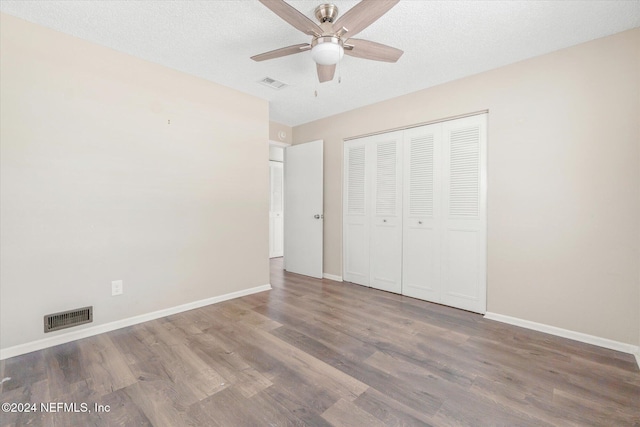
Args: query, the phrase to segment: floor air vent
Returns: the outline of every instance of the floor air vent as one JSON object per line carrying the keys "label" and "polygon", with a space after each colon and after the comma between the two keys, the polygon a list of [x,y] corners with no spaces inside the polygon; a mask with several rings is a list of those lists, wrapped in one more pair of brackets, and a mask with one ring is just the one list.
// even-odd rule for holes
{"label": "floor air vent", "polygon": [[44,331],[45,333],[67,328],[91,322],[93,321],[93,306],[86,307],[43,316],[44,318]]}

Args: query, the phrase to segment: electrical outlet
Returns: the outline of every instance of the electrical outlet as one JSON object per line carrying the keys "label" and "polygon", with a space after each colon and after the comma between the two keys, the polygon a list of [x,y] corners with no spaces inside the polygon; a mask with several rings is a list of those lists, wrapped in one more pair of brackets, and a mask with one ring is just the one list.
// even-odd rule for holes
{"label": "electrical outlet", "polygon": [[123,294],[123,281],[121,280],[115,280],[117,281],[112,281],[112,296],[120,295]]}

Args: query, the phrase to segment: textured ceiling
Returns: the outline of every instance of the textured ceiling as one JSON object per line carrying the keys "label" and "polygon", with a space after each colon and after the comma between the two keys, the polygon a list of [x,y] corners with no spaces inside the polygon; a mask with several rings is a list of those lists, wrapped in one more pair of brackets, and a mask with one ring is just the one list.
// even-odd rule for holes
{"label": "textured ceiling", "polygon": [[[463,77],[590,40],[640,26],[640,1],[432,1],[404,0],[357,36],[403,49],[405,53],[395,65],[345,56],[339,65],[334,81],[318,84],[315,67],[309,52],[258,63],[248,59],[252,55],[294,44],[309,42],[310,38],[290,26],[260,3],[252,0],[184,1],[24,1],[1,0],[1,11],[45,26],[269,100],[271,120],[293,126]],[[313,10],[323,0],[288,2],[315,21]],[[286,89],[275,90],[256,83],[267,76],[290,84]],[[353,0],[333,0],[343,14],[358,2]]]}

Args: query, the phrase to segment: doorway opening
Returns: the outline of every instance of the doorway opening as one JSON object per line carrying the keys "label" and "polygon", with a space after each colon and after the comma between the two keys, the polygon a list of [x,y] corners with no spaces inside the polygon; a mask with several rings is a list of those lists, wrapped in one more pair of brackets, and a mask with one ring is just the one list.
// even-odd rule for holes
{"label": "doorway opening", "polygon": [[269,259],[282,258],[284,254],[284,149],[288,144],[269,141],[269,187],[270,191],[269,216]]}

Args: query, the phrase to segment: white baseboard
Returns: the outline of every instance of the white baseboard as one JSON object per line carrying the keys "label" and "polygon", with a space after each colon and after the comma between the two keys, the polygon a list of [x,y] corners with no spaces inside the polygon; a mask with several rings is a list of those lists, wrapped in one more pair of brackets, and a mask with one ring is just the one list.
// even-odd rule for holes
{"label": "white baseboard", "polygon": [[622,352],[635,355],[639,368],[640,366],[640,347],[608,339],[578,332],[552,326],[496,313],[486,312],[484,316],[485,318],[546,333],[590,344]]}
{"label": "white baseboard", "polygon": [[342,276],[339,276],[326,273],[323,273],[323,278],[324,278],[335,281],[342,282],[343,280]]}
{"label": "white baseboard", "polygon": [[0,360],[47,348],[122,328],[145,322],[178,313],[225,301],[273,289],[270,284],[259,286],[214,297],[188,303],[112,322],[54,336],[0,350]]}

